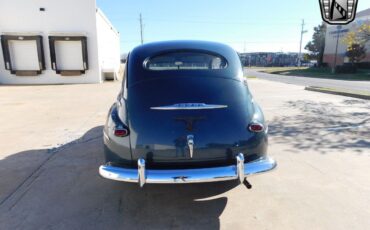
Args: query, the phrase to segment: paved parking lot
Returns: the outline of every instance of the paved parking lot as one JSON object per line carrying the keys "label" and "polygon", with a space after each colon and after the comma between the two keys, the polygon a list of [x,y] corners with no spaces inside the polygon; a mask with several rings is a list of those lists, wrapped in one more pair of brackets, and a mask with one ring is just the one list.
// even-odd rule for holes
{"label": "paved parking lot", "polygon": [[269,153],[278,160],[278,168],[273,172],[249,178],[254,188],[249,190],[232,182],[194,185],[149,185],[140,190],[137,185],[109,181],[98,177],[97,167],[103,162],[102,149],[102,127],[108,109],[119,89],[119,83],[108,83],[97,85],[21,86],[16,87],[0,86],[0,229],[219,229],[367,229],[370,225],[370,101],[306,91],[302,87],[252,78],[249,83],[257,101],[261,104],[269,123],[270,140]]}

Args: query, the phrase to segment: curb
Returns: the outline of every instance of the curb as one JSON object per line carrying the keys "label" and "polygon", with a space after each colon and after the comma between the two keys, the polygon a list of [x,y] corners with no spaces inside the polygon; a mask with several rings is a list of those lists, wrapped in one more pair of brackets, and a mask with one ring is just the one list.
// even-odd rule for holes
{"label": "curb", "polygon": [[345,96],[350,97],[357,98],[361,99],[370,100],[370,95],[363,94],[357,93],[353,93],[349,92],[341,91],[337,89],[327,89],[318,87],[310,86],[309,86],[304,88],[306,89],[304,90],[311,91],[325,93],[329,94]]}

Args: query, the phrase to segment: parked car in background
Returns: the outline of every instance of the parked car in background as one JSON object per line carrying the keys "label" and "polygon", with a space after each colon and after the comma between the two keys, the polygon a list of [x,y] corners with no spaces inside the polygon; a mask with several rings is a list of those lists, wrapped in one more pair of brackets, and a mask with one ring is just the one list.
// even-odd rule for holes
{"label": "parked car in background", "polygon": [[141,186],[147,183],[192,183],[231,180],[245,181],[246,176],[268,171],[276,167],[276,162],[266,155],[268,142],[267,134],[268,129],[261,109],[253,99],[243,75],[240,60],[236,52],[228,46],[219,43],[195,41],[171,41],[145,44],[134,49],[128,56],[122,88],[116,100],[110,109],[104,129],[105,164],[99,167],[100,175],[108,179],[137,183]]}

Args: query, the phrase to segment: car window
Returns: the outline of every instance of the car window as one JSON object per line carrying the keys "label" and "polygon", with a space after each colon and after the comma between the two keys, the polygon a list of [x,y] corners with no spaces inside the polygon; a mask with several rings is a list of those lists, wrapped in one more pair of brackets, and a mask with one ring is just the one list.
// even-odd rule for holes
{"label": "car window", "polygon": [[227,67],[227,63],[226,59],[219,55],[201,52],[195,51],[188,51],[184,52],[172,52],[159,55],[152,57],[148,59],[144,62],[144,67],[150,70],[155,70],[159,71],[164,70],[202,70],[219,69],[223,69]]}

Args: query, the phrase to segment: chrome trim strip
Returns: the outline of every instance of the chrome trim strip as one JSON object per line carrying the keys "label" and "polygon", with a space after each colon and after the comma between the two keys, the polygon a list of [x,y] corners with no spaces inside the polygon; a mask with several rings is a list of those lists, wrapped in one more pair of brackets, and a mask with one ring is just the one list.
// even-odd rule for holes
{"label": "chrome trim strip", "polygon": [[[145,160],[139,158],[138,165],[138,169],[140,164],[141,170],[136,169],[116,167],[107,165],[101,165],[99,168],[99,173],[102,177],[113,180],[120,181],[139,183],[140,187],[146,183],[166,184],[177,183],[195,183],[210,182],[232,180],[237,179],[241,180],[248,176],[269,171],[275,168],[277,164],[275,160],[269,157],[263,157],[253,162],[244,163],[243,166],[239,164],[239,170],[244,166],[244,176],[241,170],[238,175],[238,168],[237,164],[228,166],[208,168],[184,169],[160,170],[153,170],[149,169],[145,170]],[[238,156],[241,163],[241,158],[239,154]]]}
{"label": "chrome trim strip", "polygon": [[229,107],[226,105],[204,104],[206,103],[204,103],[181,103],[177,104],[169,105],[164,106],[150,107],[150,109],[155,110],[194,110],[213,109],[220,109]]}
{"label": "chrome trim strip", "polygon": [[108,140],[110,140],[110,138],[108,134],[104,131],[103,132],[103,136]]}

